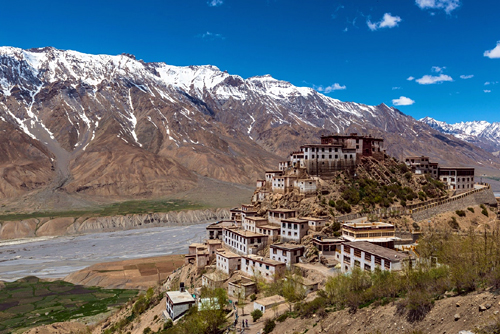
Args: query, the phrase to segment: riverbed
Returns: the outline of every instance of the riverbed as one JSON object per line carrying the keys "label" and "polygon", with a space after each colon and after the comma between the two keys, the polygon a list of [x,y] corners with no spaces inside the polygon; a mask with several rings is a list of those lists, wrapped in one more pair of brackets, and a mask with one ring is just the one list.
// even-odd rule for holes
{"label": "riverbed", "polygon": [[205,240],[207,223],[194,225],[175,227],[161,227],[102,233],[56,237],[33,238],[0,242],[0,280],[11,281],[31,275],[41,278],[62,278],[70,273],[97,263],[174,254],[187,254],[189,243],[198,242]]}

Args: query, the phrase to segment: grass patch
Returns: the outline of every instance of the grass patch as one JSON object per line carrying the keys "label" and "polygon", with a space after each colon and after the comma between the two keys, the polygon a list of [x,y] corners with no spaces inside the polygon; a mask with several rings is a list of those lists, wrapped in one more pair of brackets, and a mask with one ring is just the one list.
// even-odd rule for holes
{"label": "grass patch", "polygon": [[19,280],[15,282],[6,282],[5,287],[2,291],[2,298],[0,302],[0,334],[8,333],[23,328],[28,328],[50,323],[66,321],[77,318],[91,316],[106,312],[112,306],[125,304],[131,298],[137,296],[138,290],[105,289],[99,288],[88,288],[61,281],[45,282],[31,279],[29,280]]}
{"label": "grass patch", "polygon": [[138,200],[134,201],[126,201],[102,206],[92,209],[84,210],[50,211],[26,213],[16,213],[0,215],[0,221],[15,221],[33,218],[43,218],[47,217],[53,219],[53,218],[68,217],[95,216],[99,217],[106,216],[111,216],[135,214],[141,214],[187,210],[197,210],[207,208],[204,205],[190,201],[180,200]]}

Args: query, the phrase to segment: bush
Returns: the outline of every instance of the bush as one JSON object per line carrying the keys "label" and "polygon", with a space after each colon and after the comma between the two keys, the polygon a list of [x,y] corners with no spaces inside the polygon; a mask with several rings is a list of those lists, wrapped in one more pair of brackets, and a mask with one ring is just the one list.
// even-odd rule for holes
{"label": "bush", "polygon": [[455,217],[451,217],[451,219],[448,223],[451,228],[455,230],[459,230],[460,228],[460,227]]}
{"label": "bush", "polygon": [[283,322],[287,319],[289,314],[287,313],[283,313],[283,314],[277,317],[276,320],[278,322]]}
{"label": "bush", "polygon": [[405,299],[399,302],[397,306],[397,312],[401,315],[406,314],[407,322],[414,322],[422,320],[432,308],[433,304],[433,301],[429,294],[424,291],[414,290],[416,291],[410,291]]}
{"label": "bush", "polygon": [[408,182],[409,181],[412,179],[412,173],[410,172],[406,172],[404,175]]}
{"label": "bush", "polygon": [[473,213],[475,212],[474,208],[470,207],[469,207],[466,209]]}
{"label": "bush", "polygon": [[255,310],[251,312],[251,317],[252,315],[253,322],[255,322],[263,316],[263,314],[261,310],[257,309],[255,309]]}
{"label": "bush", "polygon": [[257,298],[258,297],[254,294],[250,295],[249,297],[252,302],[256,300]]}
{"label": "bush", "polygon": [[265,325],[263,329],[263,333],[267,334],[272,332],[274,329],[276,325],[274,321],[270,319],[268,319],[265,323]]}
{"label": "bush", "polygon": [[482,205],[480,206],[482,210],[481,213],[487,217],[489,216],[488,210],[487,209],[485,205],[484,204],[480,204]]}
{"label": "bush", "polygon": [[340,231],[341,227],[341,223],[337,221],[332,224],[332,228],[334,232]]}
{"label": "bush", "polygon": [[349,213],[352,211],[351,207],[348,203],[341,199],[337,201],[335,206],[336,210],[342,213]]}
{"label": "bush", "polygon": [[167,319],[167,322],[166,320],[163,326],[164,331],[165,330],[170,328],[173,327],[173,321],[171,319]]}
{"label": "bush", "polygon": [[466,215],[465,211],[461,210],[457,210],[455,211],[458,216],[461,217],[465,217]]}
{"label": "bush", "polygon": [[331,207],[335,207],[335,201],[332,199],[331,198],[328,202],[328,205]]}
{"label": "bush", "polygon": [[152,332],[151,328],[149,327],[147,327],[143,330],[143,334],[151,334]]}

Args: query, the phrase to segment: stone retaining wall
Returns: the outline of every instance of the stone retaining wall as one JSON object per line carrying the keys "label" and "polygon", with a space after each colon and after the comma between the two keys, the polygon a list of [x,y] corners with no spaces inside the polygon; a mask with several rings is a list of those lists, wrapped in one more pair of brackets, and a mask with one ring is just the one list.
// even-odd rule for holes
{"label": "stone retaining wall", "polygon": [[471,207],[476,205],[485,204],[492,206],[498,206],[494,195],[490,187],[488,187],[481,189],[477,189],[474,191],[450,198],[441,202],[419,208],[412,211],[411,216],[415,221],[419,221],[428,219],[438,214],[451,211],[462,210],[468,207]]}

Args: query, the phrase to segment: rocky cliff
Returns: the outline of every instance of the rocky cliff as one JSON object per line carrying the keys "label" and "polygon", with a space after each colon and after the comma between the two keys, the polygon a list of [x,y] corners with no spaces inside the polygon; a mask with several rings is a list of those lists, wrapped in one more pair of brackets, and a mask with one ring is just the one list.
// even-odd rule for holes
{"label": "rocky cliff", "polygon": [[170,226],[179,226],[210,222],[229,218],[229,211],[225,209],[207,209],[205,210],[197,210],[161,213],[105,217],[88,217],[72,218],[72,217],[49,219],[51,218],[31,219],[20,221],[9,221],[1,223],[0,232],[0,240],[32,237],[70,235],[71,234],[104,232],[147,227]]}

